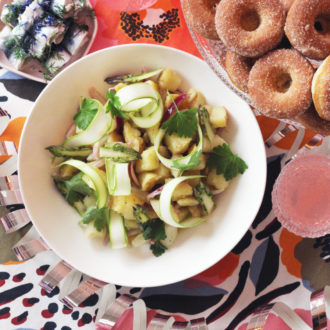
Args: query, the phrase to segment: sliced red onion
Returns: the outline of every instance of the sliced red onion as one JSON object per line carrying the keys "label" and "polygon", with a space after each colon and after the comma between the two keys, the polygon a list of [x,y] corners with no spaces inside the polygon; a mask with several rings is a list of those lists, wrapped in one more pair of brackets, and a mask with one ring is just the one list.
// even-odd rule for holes
{"label": "sliced red onion", "polygon": [[108,138],[108,136],[106,136],[104,137],[93,145],[93,152],[88,156],[87,161],[91,161],[100,159],[99,154],[100,147],[104,145]]}
{"label": "sliced red onion", "polygon": [[172,114],[176,112],[176,110],[175,103],[177,107],[186,99],[187,95],[188,94],[182,94],[178,96],[177,96],[167,109],[164,114],[162,121],[163,122],[169,119],[172,115]]}
{"label": "sliced red onion", "polygon": [[223,128],[217,128],[216,130],[216,134],[220,136],[221,138],[221,134],[223,130]]}
{"label": "sliced red onion", "polygon": [[73,123],[67,131],[65,135],[66,138],[68,138],[74,135],[76,131],[76,127],[74,123]]}
{"label": "sliced red onion", "polygon": [[124,123],[124,119],[117,116],[115,117],[116,123],[116,130],[120,135],[122,132]]}
{"label": "sliced red onion", "polygon": [[128,167],[129,175],[132,181],[135,186],[140,187],[140,184],[138,179],[135,173],[134,166],[133,162],[130,162]]}
{"label": "sliced red onion", "polygon": [[162,186],[160,187],[148,194],[148,199],[152,199],[157,196],[160,195],[161,191],[162,191],[164,186]]}

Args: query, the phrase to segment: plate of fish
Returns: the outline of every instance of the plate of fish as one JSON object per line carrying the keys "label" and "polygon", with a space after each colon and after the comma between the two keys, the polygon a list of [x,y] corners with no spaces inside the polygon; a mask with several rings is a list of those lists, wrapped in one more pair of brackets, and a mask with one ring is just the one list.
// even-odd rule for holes
{"label": "plate of fish", "polygon": [[97,30],[97,21],[90,3],[84,0],[1,0],[0,5],[0,65],[8,70],[30,79],[46,83],[52,79],[55,75],[74,61],[87,54],[95,38]]}

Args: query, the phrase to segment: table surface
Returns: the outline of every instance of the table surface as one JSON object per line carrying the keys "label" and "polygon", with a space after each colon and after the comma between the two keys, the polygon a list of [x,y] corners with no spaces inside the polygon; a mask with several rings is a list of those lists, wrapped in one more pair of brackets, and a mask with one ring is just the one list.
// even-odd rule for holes
{"label": "table surface", "polygon": [[[206,317],[212,329],[234,328],[247,323],[246,318],[254,308],[270,301],[284,301],[310,324],[309,297],[311,292],[330,284],[330,263],[328,258],[330,251],[330,235],[317,239],[310,239],[299,237],[282,228],[274,217],[269,215],[271,208],[270,195],[274,181],[281,169],[281,161],[294,142],[300,139],[301,144],[307,142],[315,133],[303,130],[297,134],[292,134],[268,150],[268,175],[265,196],[260,210],[253,224],[240,243],[223,259],[206,271],[190,279],[161,288],[117,288],[119,294],[130,293],[143,298],[149,308],[173,314],[179,319],[188,319],[201,316]],[[91,52],[105,47],[132,42],[141,42],[156,43],[182,49],[195,55],[200,56],[190,37],[181,12],[179,0],[110,1],[92,0],[99,26],[96,39],[92,47]],[[34,101],[45,85],[16,76],[1,69],[0,74],[0,106],[11,114],[12,118],[10,125],[0,139],[18,142],[22,127]],[[15,266],[1,266],[0,272],[7,272],[12,275],[19,271],[25,273],[26,277],[21,283],[29,281],[35,284],[34,291],[40,278],[34,272],[46,263],[50,267],[58,258],[47,251],[45,255]],[[17,259],[10,248],[29,230],[31,224],[18,231],[7,235],[0,225],[0,263]],[[59,318],[58,314],[45,320],[33,319],[31,311],[23,326],[34,328],[53,320],[57,325],[73,327],[77,326],[79,320],[63,312]],[[265,140],[274,130],[280,122],[264,117],[257,117]],[[42,297],[39,291],[34,293],[40,300],[39,304],[58,303],[56,294],[52,297]],[[0,291],[9,290],[17,285],[14,280],[5,282]],[[89,315],[94,315],[97,305],[92,303],[83,310]],[[12,316],[20,314],[18,304],[13,301],[10,306]],[[86,315],[83,326],[90,329],[94,328]],[[164,34],[157,33],[159,25],[165,26]],[[6,208],[0,208],[0,216],[6,212]],[[129,11],[143,8],[136,14]],[[276,323],[284,329],[283,323]],[[40,306],[37,313],[40,317]]]}

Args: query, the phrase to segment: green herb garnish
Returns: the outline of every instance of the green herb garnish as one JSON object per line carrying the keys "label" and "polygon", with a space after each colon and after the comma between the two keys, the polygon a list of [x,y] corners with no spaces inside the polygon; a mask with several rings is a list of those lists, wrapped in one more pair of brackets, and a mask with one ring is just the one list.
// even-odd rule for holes
{"label": "green herb garnish", "polygon": [[141,224],[143,232],[143,236],[145,240],[162,240],[166,239],[165,226],[163,221],[159,219],[152,219],[154,220],[149,220]]}
{"label": "green herb garnish", "polygon": [[91,222],[92,221],[94,221],[94,226],[98,232],[103,230],[107,223],[107,213],[106,215],[107,208],[105,207],[99,209],[95,206],[90,206],[86,211],[83,216],[82,221],[83,224],[87,224]]}
{"label": "green herb garnish", "polygon": [[108,98],[108,102],[106,108],[106,112],[110,112],[113,118],[114,117],[116,116],[124,119],[128,119],[128,118],[121,109],[121,104],[119,98],[116,94],[116,91],[112,89],[107,91],[106,96]]}
{"label": "green herb garnish", "polygon": [[221,146],[214,147],[207,161],[207,165],[210,170],[215,169],[217,174],[224,174],[225,180],[229,181],[240,173],[243,174],[248,167],[244,160],[237,155],[233,154],[228,144],[225,143]]}
{"label": "green herb garnish", "polygon": [[154,242],[154,243],[150,245],[150,249],[155,256],[158,257],[162,255],[167,249],[168,248],[164,246],[160,241],[158,241]]}
{"label": "green herb garnish", "polygon": [[69,204],[73,205],[75,202],[83,200],[84,197],[92,194],[93,190],[82,180],[83,173],[81,171],[80,173],[67,180],[66,180],[55,178],[54,179],[55,184],[59,190],[68,202]]}
{"label": "green herb garnish", "polygon": [[166,130],[166,134],[171,135],[175,133],[180,137],[184,136],[189,138],[193,137],[198,128],[197,113],[197,108],[192,108],[187,110],[183,112],[180,112],[175,102],[169,92],[167,90],[167,94],[171,97],[176,110],[176,113],[169,119],[162,124],[161,128]]}
{"label": "green herb garnish", "polygon": [[165,230],[165,225],[163,221],[159,219],[150,219],[147,213],[146,209],[138,205],[134,209],[134,215],[137,221],[142,229],[142,234],[144,239],[150,241],[150,249],[156,257],[157,257],[164,253],[167,248],[159,241],[166,239],[167,236]]}
{"label": "green herb garnish", "polygon": [[73,118],[75,123],[77,127],[83,130],[85,130],[90,124],[94,118],[98,110],[99,105],[97,101],[91,98],[84,98],[81,105],[80,110]]}

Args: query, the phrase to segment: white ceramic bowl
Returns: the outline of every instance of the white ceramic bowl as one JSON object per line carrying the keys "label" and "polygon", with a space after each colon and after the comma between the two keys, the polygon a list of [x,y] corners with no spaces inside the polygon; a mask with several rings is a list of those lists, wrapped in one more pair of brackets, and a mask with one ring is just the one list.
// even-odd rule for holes
{"label": "white ceramic bowl", "polygon": [[[206,63],[191,55],[172,48],[143,44],[131,44],[104,49],[79,60],[59,74],[40,94],[26,123],[21,140],[19,156],[19,175],[21,188],[26,208],[36,228],[52,249],[62,258],[79,270],[100,280],[126,286],[148,287],[169,284],[195,275],[211,266],[226,255],[238,242],[248,229],[258,211],[263,197],[266,179],[266,159],[263,141],[257,122],[250,108],[221,82]],[[225,192],[217,198],[217,206],[207,222],[197,227],[180,231],[175,243],[165,254],[158,258],[154,257],[147,247],[113,250],[99,242],[87,239],[78,224],[80,218],[74,209],[70,207],[54,187],[51,177],[51,157],[45,147],[63,142],[64,134],[72,122],[72,117],[77,110],[80,96],[88,96],[88,90],[92,85],[104,94],[108,87],[104,80],[107,76],[135,71],[146,67],[152,69],[163,67],[170,67],[180,73],[186,85],[203,92],[209,105],[225,105],[229,110],[230,114],[228,127],[224,130],[224,138],[230,143],[232,150],[240,155],[247,163],[249,167],[244,175],[236,177]]]}

